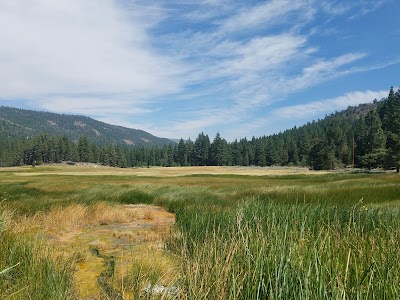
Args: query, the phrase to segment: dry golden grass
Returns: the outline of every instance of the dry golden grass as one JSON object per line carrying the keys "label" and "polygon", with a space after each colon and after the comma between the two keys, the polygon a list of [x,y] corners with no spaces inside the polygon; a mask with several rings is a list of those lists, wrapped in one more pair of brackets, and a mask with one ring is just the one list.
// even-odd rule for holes
{"label": "dry golden grass", "polygon": [[141,218],[140,214],[144,214],[138,209],[121,209],[121,206],[115,206],[102,202],[91,205],[73,204],[66,207],[55,207],[47,213],[38,212],[34,215],[29,217],[24,215],[15,219],[13,229],[14,232],[18,233],[32,231],[32,229],[43,230],[48,233],[54,233],[67,232],[79,228],[91,226],[97,226],[115,223],[129,223]]}
{"label": "dry golden grass", "polygon": [[[12,223],[13,214],[12,211],[7,210],[5,209],[1,209],[0,214],[0,234],[10,228],[10,224]],[[0,203],[0,207],[2,205],[1,201]]]}
{"label": "dry golden grass", "polygon": [[[135,299],[135,295],[140,294],[146,286],[158,284],[169,287],[177,284],[179,273],[179,264],[178,259],[165,252],[161,249],[146,245],[142,245],[131,249],[136,253],[125,253],[120,257],[116,260],[116,266],[114,282],[115,287],[119,287],[125,299]],[[118,259],[121,260],[118,264]]]}
{"label": "dry golden grass", "polygon": [[[150,281],[165,284],[170,282],[177,276],[176,267],[176,260],[163,252],[163,238],[169,231],[170,226],[175,223],[175,216],[161,208],[151,205],[114,205],[101,202],[89,205],[75,204],[64,207],[54,207],[47,213],[39,212],[31,216],[16,216],[12,221],[12,231],[17,234],[25,234],[36,235],[53,247],[52,253],[55,259],[61,256],[66,257],[75,257],[77,261],[75,276],[75,280],[81,299],[107,299],[98,282],[98,276],[107,270],[106,261],[113,257],[115,261],[114,277],[111,281],[114,288],[128,295],[133,295],[132,291],[137,287],[143,288]],[[140,275],[140,282],[134,282],[133,278]]]}
{"label": "dry golden grass", "polygon": [[19,176],[24,176],[49,175],[53,174],[75,176],[80,176],[97,175],[101,176],[110,175],[128,175],[145,176],[160,177],[196,175],[250,175],[254,176],[275,175],[304,174],[325,174],[330,172],[328,171],[312,171],[307,168],[293,167],[250,167],[216,166],[184,167],[161,167],[139,168],[129,168],[125,169],[100,166],[64,166],[60,167],[56,166],[39,166],[34,169],[30,167],[23,167],[3,168],[0,171],[13,172]]}

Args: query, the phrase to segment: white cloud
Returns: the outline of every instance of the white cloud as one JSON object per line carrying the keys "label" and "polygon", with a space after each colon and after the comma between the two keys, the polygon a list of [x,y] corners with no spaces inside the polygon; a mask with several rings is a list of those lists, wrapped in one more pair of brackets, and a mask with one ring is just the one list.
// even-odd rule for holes
{"label": "white cloud", "polygon": [[349,74],[349,69],[340,69],[343,67],[353,63],[367,56],[367,54],[363,53],[350,53],[331,59],[320,60],[309,66],[304,67],[302,73],[298,76],[290,81],[289,87],[290,85],[293,90],[298,90],[306,88],[317,84],[318,83],[334,78],[345,75],[345,73]]}
{"label": "white cloud", "polygon": [[196,22],[217,20],[217,19],[227,15],[233,11],[237,8],[238,3],[234,2],[230,0],[199,0],[194,3],[195,8],[185,13],[179,15],[179,16],[191,22]]}
{"label": "white cloud", "polygon": [[73,93],[77,94],[104,93],[129,93],[134,96],[152,97],[178,91],[181,87],[178,77],[182,70],[179,63],[158,53],[152,48],[147,28],[148,24],[141,22],[141,18],[129,15],[114,1],[108,0],[60,0],[56,1],[46,0],[35,0],[27,2],[22,0],[1,0],[0,5],[0,59],[1,63],[0,74],[0,98],[6,99],[27,98],[39,98],[54,94]]}
{"label": "white cloud", "polygon": [[371,1],[367,1],[361,2],[359,8],[354,14],[349,17],[350,20],[353,19],[364,16],[371,13],[375,11],[385,4],[386,4],[387,0],[375,0]]}
{"label": "white cloud", "polygon": [[38,105],[43,109],[50,111],[61,112],[75,114],[93,115],[97,116],[112,115],[142,115],[154,112],[154,109],[147,108],[145,103],[132,102],[131,100],[127,100],[123,98],[119,98],[117,94],[106,98],[102,97],[96,97],[82,96],[78,97],[58,96],[36,100],[34,101],[33,105]]}
{"label": "white cloud", "polygon": [[[278,35],[257,36],[246,41],[219,39],[215,36],[202,35],[193,37],[184,48],[189,49],[196,49],[196,58],[198,49],[203,49],[201,59],[193,59],[193,71],[189,76],[193,82],[202,82],[212,80],[219,83],[219,91],[230,91],[226,97],[241,103],[251,104],[262,103],[265,98],[270,98],[272,90],[282,82],[289,80],[289,74],[297,66],[307,61],[316,50],[308,45],[306,36],[285,33]],[[215,87],[206,85],[203,90],[209,90],[214,93]]]}
{"label": "white cloud", "polygon": [[273,114],[285,119],[302,119],[309,118],[323,114],[341,110],[345,109],[349,106],[354,106],[358,105],[362,103],[367,103],[371,102],[375,99],[379,100],[387,96],[388,91],[374,91],[368,90],[366,91],[358,91],[350,92],[342,96],[338,97],[311,102],[304,104],[284,107],[274,110]]}
{"label": "white cloud", "polygon": [[286,23],[290,14],[297,11],[304,11],[304,8],[307,7],[307,1],[289,0],[271,0],[259,5],[254,6],[250,8],[244,7],[241,12],[224,21],[222,25],[222,31],[229,32],[234,32],[250,28],[253,29],[261,25],[272,25]]}
{"label": "white cloud", "polygon": [[352,1],[330,0],[320,1],[320,6],[322,10],[327,14],[333,16],[350,15],[348,18],[351,20],[365,15],[375,11],[388,2],[387,0],[356,0]]}
{"label": "white cloud", "polygon": [[322,1],[320,4],[323,11],[328,14],[336,16],[337,15],[341,15],[350,11],[354,3],[353,1],[349,2],[337,1],[333,1],[330,0],[326,1]]}
{"label": "white cloud", "polygon": [[242,45],[237,45],[230,53],[236,54],[236,58],[232,60],[228,60],[224,63],[225,67],[224,69],[228,69],[232,72],[238,72],[241,74],[244,72],[251,72],[264,71],[279,68],[281,68],[284,63],[295,58],[300,52],[304,46],[306,41],[304,37],[284,34],[283,35],[273,36],[266,36],[259,38],[254,38],[247,43]]}

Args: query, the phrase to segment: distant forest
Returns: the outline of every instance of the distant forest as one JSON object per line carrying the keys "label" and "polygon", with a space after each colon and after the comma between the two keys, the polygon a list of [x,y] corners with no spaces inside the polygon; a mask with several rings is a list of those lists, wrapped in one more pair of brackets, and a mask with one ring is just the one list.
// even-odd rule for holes
{"label": "distant forest", "polygon": [[310,122],[303,126],[290,129],[278,134],[256,138],[236,140],[229,143],[218,133],[211,142],[208,135],[200,133],[195,141],[181,139],[177,144],[149,147],[108,144],[100,146],[93,143],[83,135],[76,142],[67,137],[50,135],[44,133],[31,138],[11,138],[0,141],[0,166],[34,165],[43,163],[76,162],[88,162],[117,167],[162,166],[303,166],[318,170],[348,167],[371,168],[399,169],[400,161],[400,90],[395,93],[392,87],[387,98],[364,106],[368,109],[348,108],[346,111],[335,113],[321,120]]}

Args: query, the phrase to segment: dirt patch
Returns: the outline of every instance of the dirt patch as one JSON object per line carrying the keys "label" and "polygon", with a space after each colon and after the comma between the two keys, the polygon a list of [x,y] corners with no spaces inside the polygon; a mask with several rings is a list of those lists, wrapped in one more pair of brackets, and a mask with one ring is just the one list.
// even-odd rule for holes
{"label": "dirt patch", "polygon": [[74,125],[78,127],[83,128],[87,126],[86,124],[80,121],[74,121]]}
{"label": "dirt patch", "polygon": [[124,140],[125,144],[130,145],[135,145],[135,143],[134,142],[130,140],[124,139],[123,142]]}

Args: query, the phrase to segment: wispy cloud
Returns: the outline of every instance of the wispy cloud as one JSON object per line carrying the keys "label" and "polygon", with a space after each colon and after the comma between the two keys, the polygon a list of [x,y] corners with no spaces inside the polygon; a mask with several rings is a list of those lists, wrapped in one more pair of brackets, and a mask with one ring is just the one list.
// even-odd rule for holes
{"label": "wispy cloud", "polygon": [[321,4],[322,11],[330,15],[334,15],[335,16],[344,14],[351,10],[354,5],[356,1],[347,2],[339,1],[333,1],[329,0],[327,1],[321,1],[320,6]]}
{"label": "wispy cloud", "polygon": [[119,98],[115,95],[110,97],[78,96],[74,97],[62,96],[54,96],[47,98],[41,98],[34,101],[33,105],[38,105],[42,108],[50,111],[97,116],[112,115],[128,115],[133,116],[149,114],[155,111],[155,109],[147,108],[146,103],[134,102],[123,98]]}
{"label": "wispy cloud", "polygon": [[[260,26],[272,26],[288,22],[289,21],[294,23],[295,19],[289,20],[289,18],[293,13],[301,11],[303,13],[311,10],[311,7],[306,3],[309,1],[287,0],[274,0],[270,1],[267,1],[261,4],[249,8],[247,7],[242,8],[239,13],[223,21],[221,26],[222,31],[231,32],[235,32],[251,28],[253,30]],[[302,15],[308,17],[308,14],[295,14],[297,18]],[[310,10],[305,10],[306,7]]]}
{"label": "wispy cloud", "polygon": [[348,18],[351,19],[349,20],[357,18],[362,17],[375,11],[381,7],[389,1],[385,0],[374,0],[372,1],[361,1],[363,2],[359,3],[358,10]]}
{"label": "wispy cloud", "polygon": [[320,5],[322,11],[329,15],[336,16],[344,15],[348,15],[348,19],[354,19],[365,15],[373,12],[388,2],[388,0],[358,0],[352,1],[330,0],[322,1],[321,0]]}
{"label": "wispy cloud", "polygon": [[344,66],[347,66],[367,56],[367,53],[349,53],[332,59],[328,59],[320,60],[316,62],[309,66],[304,67],[300,75],[290,81],[290,85],[293,90],[300,90],[317,84],[324,81],[344,75],[343,72],[348,73],[351,68],[343,69]]}
{"label": "wispy cloud", "polygon": [[233,44],[234,48],[231,49],[229,53],[236,58],[226,60],[221,68],[231,73],[237,73],[242,75],[245,72],[257,72],[281,68],[283,64],[290,60],[295,59],[297,55],[299,55],[301,50],[307,51],[307,49],[303,49],[307,40],[301,36],[296,36],[285,34],[275,36],[266,36],[259,38],[257,37],[244,44],[238,45]]}
{"label": "wispy cloud", "polygon": [[387,96],[388,92],[383,90],[379,91],[374,91],[368,90],[366,91],[359,91],[351,92],[341,96],[317,101],[310,102],[306,104],[283,107],[276,109],[273,113],[277,115],[281,118],[292,119],[299,119],[310,118],[316,116],[320,116],[321,114],[328,113],[345,109],[349,106],[354,106],[358,105],[362,103],[367,103],[371,102],[375,99],[379,100]]}

